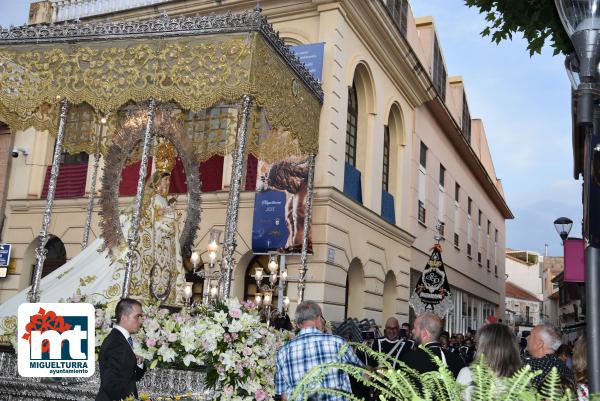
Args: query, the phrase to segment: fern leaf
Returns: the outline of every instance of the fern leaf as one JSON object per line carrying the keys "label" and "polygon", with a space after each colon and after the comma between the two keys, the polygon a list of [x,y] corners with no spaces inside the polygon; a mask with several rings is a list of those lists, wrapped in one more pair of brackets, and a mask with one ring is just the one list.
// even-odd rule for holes
{"label": "fern leaf", "polygon": [[[521,400],[525,401],[522,397],[536,398],[536,393],[531,387],[532,380],[542,372],[540,371],[532,371],[530,365],[525,365],[509,378],[504,380],[505,390],[501,392],[501,399],[505,401],[517,401]],[[533,401],[532,399],[527,401]]]}
{"label": "fern leaf", "polygon": [[561,385],[560,376],[556,367],[553,367],[549,373],[545,378],[542,386],[540,390],[541,395],[548,401],[560,401],[562,396],[562,392]]}

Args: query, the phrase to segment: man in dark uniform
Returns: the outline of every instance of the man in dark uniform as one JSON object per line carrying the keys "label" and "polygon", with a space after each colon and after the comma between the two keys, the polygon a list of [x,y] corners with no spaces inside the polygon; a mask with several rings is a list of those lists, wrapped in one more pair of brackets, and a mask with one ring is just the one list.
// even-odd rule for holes
{"label": "man in dark uniform", "polygon": [[142,358],[134,354],[132,334],[137,333],[142,324],[142,304],[136,300],[124,298],[117,304],[115,313],[116,323],[101,345],[99,356],[99,366],[101,383],[99,391],[96,397],[96,401],[118,401],[132,395],[137,399],[138,395],[136,383],[141,379],[146,369]]}
{"label": "man in dark uniform", "polygon": [[[430,350],[434,355],[438,356],[453,374],[456,379],[460,370],[464,367],[464,363],[459,356],[452,352],[442,349],[439,339],[442,328],[442,321],[437,315],[430,313],[426,313],[417,317],[414,323],[413,334],[416,343],[422,345]],[[401,359],[407,365],[421,373],[438,370],[437,365],[424,350],[417,347],[412,351],[404,354]]]}
{"label": "man in dark uniform", "polygon": [[[378,339],[373,343],[372,348],[375,352],[385,353],[396,360],[400,360],[401,356],[410,350],[412,344],[407,339],[400,336],[400,326],[398,320],[393,317],[387,319],[384,330],[384,337]],[[377,361],[369,359],[369,366],[377,368]],[[395,367],[397,361],[394,361],[393,366]]]}

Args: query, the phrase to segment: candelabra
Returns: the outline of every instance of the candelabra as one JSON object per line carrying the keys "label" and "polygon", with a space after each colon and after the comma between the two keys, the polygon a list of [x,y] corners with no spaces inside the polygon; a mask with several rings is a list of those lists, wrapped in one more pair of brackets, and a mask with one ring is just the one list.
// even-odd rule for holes
{"label": "candelabra", "polygon": [[201,266],[204,266],[200,268],[199,267],[201,260],[200,254],[196,251],[193,252],[191,256],[191,261],[194,267],[193,273],[204,280],[203,293],[203,303],[208,303],[210,299],[217,297],[219,290],[218,285],[222,277],[220,266],[220,263],[217,263],[217,259],[219,251],[219,239],[222,231],[215,229],[211,229],[209,243],[207,248],[209,261]]}
{"label": "candelabra", "polygon": [[287,311],[290,302],[288,297],[283,295],[286,282],[288,278],[288,273],[284,266],[280,267],[277,261],[277,255],[274,253],[269,253],[269,261],[267,266],[268,270],[268,279],[267,283],[263,283],[264,275],[264,271],[262,267],[256,267],[254,276],[253,277],[256,281],[258,292],[255,296],[255,302],[259,308],[262,308],[266,310],[267,324],[269,324],[272,305],[273,295],[276,291],[279,297],[283,297],[282,309],[278,308],[278,312],[281,313]]}

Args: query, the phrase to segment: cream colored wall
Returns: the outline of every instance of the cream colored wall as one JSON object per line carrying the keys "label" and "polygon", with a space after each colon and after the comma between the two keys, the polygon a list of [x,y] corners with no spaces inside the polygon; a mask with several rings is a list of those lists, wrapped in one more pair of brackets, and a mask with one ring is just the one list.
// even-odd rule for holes
{"label": "cream colored wall", "polygon": [[[438,210],[439,169],[441,164],[446,168],[445,185],[445,239],[442,243],[444,251],[443,256],[450,283],[470,293],[499,306],[501,316],[504,305],[503,299],[504,289],[504,272],[505,226],[504,219],[480,185],[473,174],[466,166],[447,138],[443,130],[425,106],[416,111],[416,130],[413,140],[411,163],[411,233],[417,237],[411,259],[411,268],[422,271],[429,256],[429,250],[434,243],[435,227]],[[475,244],[477,236],[477,217],[479,208],[483,211],[482,226],[482,239],[487,240],[487,220],[491,220],[492,226],[489,243],[490,259],[493,254],[494,228],[499,230],[499,239],[496,252],[498,271],[498,278],[494,273],[494,265],[492,260],[490,273],[487,271],[485,253],[482,252],[482,267],[478,265]],[[428,147],[426,177],[426,227],[417,221],[419,154],[421,140]],[[453,245],[453,235],[455,231],[454,210],[454,191],[455,181],[461,186],[459,208],[459,225],[460,245],[458,251]],[[467,233],[467,200],[469,196],[473,200],[472,219],[472,259],[467,257],[466,251]]]}
{"label": "cream colored wall", "polygon": [[[320,186],[332,186],[343,191],[348,86],[351,86],[357,67],[364,73],[359,78],[364,80],[367,99],[361,99],[365,112],[359,120],[357,166],[362,174],[363,205],[379,214],[381,207],[381,186],[383,143],[383,127],[387,122],[387,117],[393,104],[398,105],[401,113],[401,129],[405,138],[410,137],[405,134],[412,130],[412,114],[415,110],[401,94],[396,83],[391,81],[380,62],[373,57],[370,50],[364,45],[359,36],[347,22],[337,5],[333,4],[322,8],[318,16],[284,21],[280,18],[275,20],[274,26],[283,38],[290,38],[304,43],[325,42],[325,48],[323,68],[323,87],[325,98],[320,121],[320,151],[317,159],[316,184]],[[396,200],[396,214],[398,224],[406,229],[407,218],[405,210],[406,199],[401,184],[407,180],[408,157],[403,156],[396,172],[396,190],[393,194]],[[397,152],[406,153],[407,139],[404,144],[398,147]]]}
{"label": "cream colored wall", "polygon": [[454,119],[460,128],[463,126],[462,116],[463,110],[463,105],[464,83],[461,77],[448,77],[448,91],[446,95],[446,103],[451,114]]}
{"label": "cream colored wall", "polygon": [[541,301],[543,300],[542,289],[542,279],[540,276],[540,264],[537,263],[530,266],[510,258],[506,258],[505,265],[505,270],[508,275],[507,281],[511,282],[528,291],[537,296]]}

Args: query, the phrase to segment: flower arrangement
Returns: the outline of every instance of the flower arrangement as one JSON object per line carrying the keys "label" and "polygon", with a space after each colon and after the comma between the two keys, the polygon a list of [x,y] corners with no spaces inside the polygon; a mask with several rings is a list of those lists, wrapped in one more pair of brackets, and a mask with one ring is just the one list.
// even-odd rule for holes
{"label": "flower arrangement", "polygon": [[254,305],[250,303],[240,304],[236,298],[225,302],[214,302],[213,308],[205,309],[205,319],[200,335],[200,340],[205,353],[204,362],[207,369],[207,384],[216,388],[215,396],[224,401],[233,400],[258,401],[271,400],[274,394],[275,355],[278,346],[281,342],[277,337],[276,331],[261,323]]}
{"label": "flower arrangement", "polygon": [[[134,351],[145,359],[151,368],[162,367],[191,369],[205,367],[207,371],[207,386],[215,388],[215,398],[225,401],[233,400],[256,401],[272,400],[274,393],[274,371],[276,350],[286,338],[286,334],[281,334],[261,323],[255,305],[248,303],[241,304],[236,298],[225,301],[216,301],[210,306],[201,306],[193,310],[185,309],[175,314],[157,305],[144,305],[144,319],[141,329],[135,336]],[[96,327],[97,345],[101,344],[110,329],[111,313],[106,309],[96,310]]]}
{"label": "flower arrangement", "polygon": [[[144,305],[144,319],[140,331],[135,335],[134,352],[144,358],[151,369],[159,367],[194,369],[202,367],[206,369],[208,386],[214,388],[214,398],[224,401],[269,401],[273,399],[274,391],[275,356],[278,348],[291,337],[291,333],[278,331],[261,322],[256,305],[249,303],[240,303],[236,298],[224,301],[216,301],[210,306],[203,305],[192,310],[187,309],[174,313],[155,304]],[[95,303],[96,315],[95,323],[96,351],[113,328],[115,303],[105,304]],[[79,291],[70,297],[60,302],[95,302]],[[16,345],[16,317],[13,324],[8,325],[7,329],[0,333],[10,338]],[[163,400],[189,400],[189,395],[181,395],[174,398],[162,397]]]}

